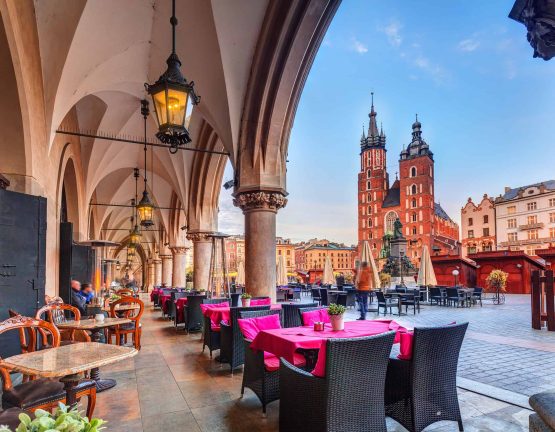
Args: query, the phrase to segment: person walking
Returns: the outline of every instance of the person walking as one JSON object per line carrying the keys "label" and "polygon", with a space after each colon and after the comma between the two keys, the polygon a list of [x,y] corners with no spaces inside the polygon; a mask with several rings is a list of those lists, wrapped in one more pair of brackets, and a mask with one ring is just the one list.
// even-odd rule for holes
{"label": "person walking", "polygon": [[360,317],[356,320],[365,320],[367,312],[368,306],[368,297],[371,287],[371,271],[368,262],[362,262],[359,270],[357,292],[357,299],[359,303],[360,313]]}

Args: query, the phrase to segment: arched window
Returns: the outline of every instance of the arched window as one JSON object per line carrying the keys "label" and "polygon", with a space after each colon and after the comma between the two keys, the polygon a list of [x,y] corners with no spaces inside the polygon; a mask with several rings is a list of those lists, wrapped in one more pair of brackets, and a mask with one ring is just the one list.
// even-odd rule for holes
{"label": "arched window", "polygon": [[367,183],[367,188],[368,190],[371,189],[371,183],[369,180]]}
{"label": "arched window", "polygon": [[369,216],[372,212],[372,206],[370,205],[369,204],[367,212]]}
{"label": "arched window", "polygon": [[368,218],[367,226],[369,227],[369,228],[373,226],[372,222],[372,218]]}
{"label": "arched window", "polygon": [[416,235],[417,233],[417,229],[418,228],[414,227],[412,229],[412,235]]}
{"label": "arched window", "polygon": [[416,177],[417,175],[417,168],[414,166],[410,168],[410,177]]}
{"label": "arched window", "polygon": [[411,194],[417,194],[418,190],[417,192],[417,186],[418,185],[414,184],[411,187]]}
{"label": "arched window", "polygon": [[386,214],[385,218],[384,223],[386,233],[393,234],[394,230],[394,224],[395,220],[399,217],[395,211],[390,211]]}
{"label": "arched window", "polygon": [[371,170],[367,170],[367,178],[370,178],[371,176]]}
{"label": "arched window", "polygon": [[417,222],[417,215],[416,213],[412,213],[412,222]]}
{"label": "arched window", "polygon": [[417,206],[417,202],[415,198],[414,199],[413,197],[412,202],[411,204],[412,208],[416,208]]}

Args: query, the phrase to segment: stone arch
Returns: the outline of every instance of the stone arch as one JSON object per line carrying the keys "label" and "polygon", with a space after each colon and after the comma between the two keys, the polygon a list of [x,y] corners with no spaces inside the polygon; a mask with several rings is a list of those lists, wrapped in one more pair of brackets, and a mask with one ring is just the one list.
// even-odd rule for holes
{"label": "stone arch", "polygon": [[0,101],[0,130],[2,130],[2,138],[0,142],[0,172],[10,180],[11,184],[10,189],[18,191],[25,192],[25,176],[28,172],[27,154],[23,129],[23,121],[14,66],[4,24],[0,20],[0,77],[0,93],[2,97]]}
{"label": "stone arch", "polygon": [[80,239],[80,217],[79,212],[80,208],[79,190],[76,170],[72,159],[68,157],[62,178],[60,194],[60,198],[58,202],[60,206],[60,221],[64,221],[73,223],[73,229],[74,239]]}

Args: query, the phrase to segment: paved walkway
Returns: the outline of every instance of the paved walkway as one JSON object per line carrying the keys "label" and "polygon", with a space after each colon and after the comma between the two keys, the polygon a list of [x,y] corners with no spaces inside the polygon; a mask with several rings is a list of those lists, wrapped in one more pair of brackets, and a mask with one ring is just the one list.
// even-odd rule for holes
{"label": "paved walkway", "polygon": [[[161,318],[161,313],[152,309],[148,301],[143,320],[143,347],[138,356],[129,361],[101,369],[103,376],[117,379],[118,385],[113,389],[99,394],[95,415],[109,421],[107,430],[111,432],[129,431],[138,432],[157,432],[162,430],[219,432],[224,431],[278,431],[279,400],[269,405],[267,418],[262,416],[260,405],[253,393],[246,389],[245,398],[240,399],[240,386],[242,375],[240,371],[231,376],[228,369],[209,359],[208,354],[202,354],[200,334],[185,335],[182,331],[176,333],[171,323]],[[526,431],[529,411],[524,409],[461,389],[459,393],[465,431],[488,431],[519,432]],[[502,312],[510,305],[499,308],[484,305],[482,309],[457,310],[432,307],[425,308],[420,315],[400,318],[404,323],[441,323],[468,319],[475,315],[479,321],[497,321],[497,316],[506,319],[514,314]],[[497,373],[502,360],[495,350],[510,347],[503,343],[490,343],[469,337],[464,348],[461,373],[476,378],[478,373],[465,365],[483,364],[485,372]],[[426,430],[447,431],[457,431],[456,423],[438,423]],[[398,432],[405,430],[392,420],[388,420],[388,430]],[[481,335],[490,333],[479,331],[479,325],[471,324],[472,331]],[[479,353],[484,349],[491,350],[487,357],[480,357]],[[522,367],[522,362],[518,365],[506,365],[512,369]],[[541,343],[542,335],[531,339]],[[348,315],[355,318],[354,311]]]}
{"label": "paved walkway", "polygon": [[[469,328],[463,344],[459,365],[458,376],[526,396],[545,390],[555,390],[555,332],[540,331],[531,329],[530,296],[524,295],[507,295],[507,302],[502,305],[494,305],[489,301],[484,301],[482,308],[478,305],[470,308],[461,308],[430,306],[422,307],[420,314],[413,315],[409,309],[409,314],[401,317],[394,317],[397,321],[410,326],[436,325],[454,322],[469,321]],[[355,319],[356,313],[352,310],[348,315]]]}

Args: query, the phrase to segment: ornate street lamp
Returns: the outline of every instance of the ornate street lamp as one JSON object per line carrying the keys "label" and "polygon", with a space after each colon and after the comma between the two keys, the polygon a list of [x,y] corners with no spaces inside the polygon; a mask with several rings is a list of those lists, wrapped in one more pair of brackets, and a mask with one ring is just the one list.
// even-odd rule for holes
{"label": "ornate street lamp", "polygon": [[455,269],[452,271],[452,275],[454,276],[455,287],[458,286],[458,282],[459,270]]}
{"label": "ornate street lamp", "polygon": [[139,244],[142,236],[138,224],[137,225],[138,218],[136,206],[138,189],[138,185],[139,169],[135,167],[134,171],[135,185],[135,197],[132,201],[133,212],[131,220],[132,220],[132,226],[134,222],[134,228],[130,231],[130,235],[129,237],[131,246],[135,246]]}
{"label": "ornate street lamp", "polygon": [[144,119],[144,139],[145,143],[144,148],[144,163],[145,167],[144,184],[144,189],[142,198],[136,207],[140,221],[140,225],[144,227],[149,227],[154,225],[153,218],[153,214],[154,206],[150,199],[147,189],[147,157],[146,134],[146,122],[149,114],[148,101],[142,99],[141,104],[141,113]]}
{"label": "ornate street lamp", "polygon": [[185,122],[188,103],[190,98],[193,105],[200,103],[200,97],[195,94],[193,81],[187,82],[180,69],[181,63],[176,53],[175,44],[175,28],[178,23],[175,13],[175,0],[172,0],[172,16],[170,20],[172,28],[172,52],[166,61],[167,69],[153,85],[145,84],[146,91],[151,95],[154,106],[158,128],[157,138],[164,143],[170,144],[170,153],[175,154],[180,146],[189,143],[191,139],[188,131],[185,127]]}

